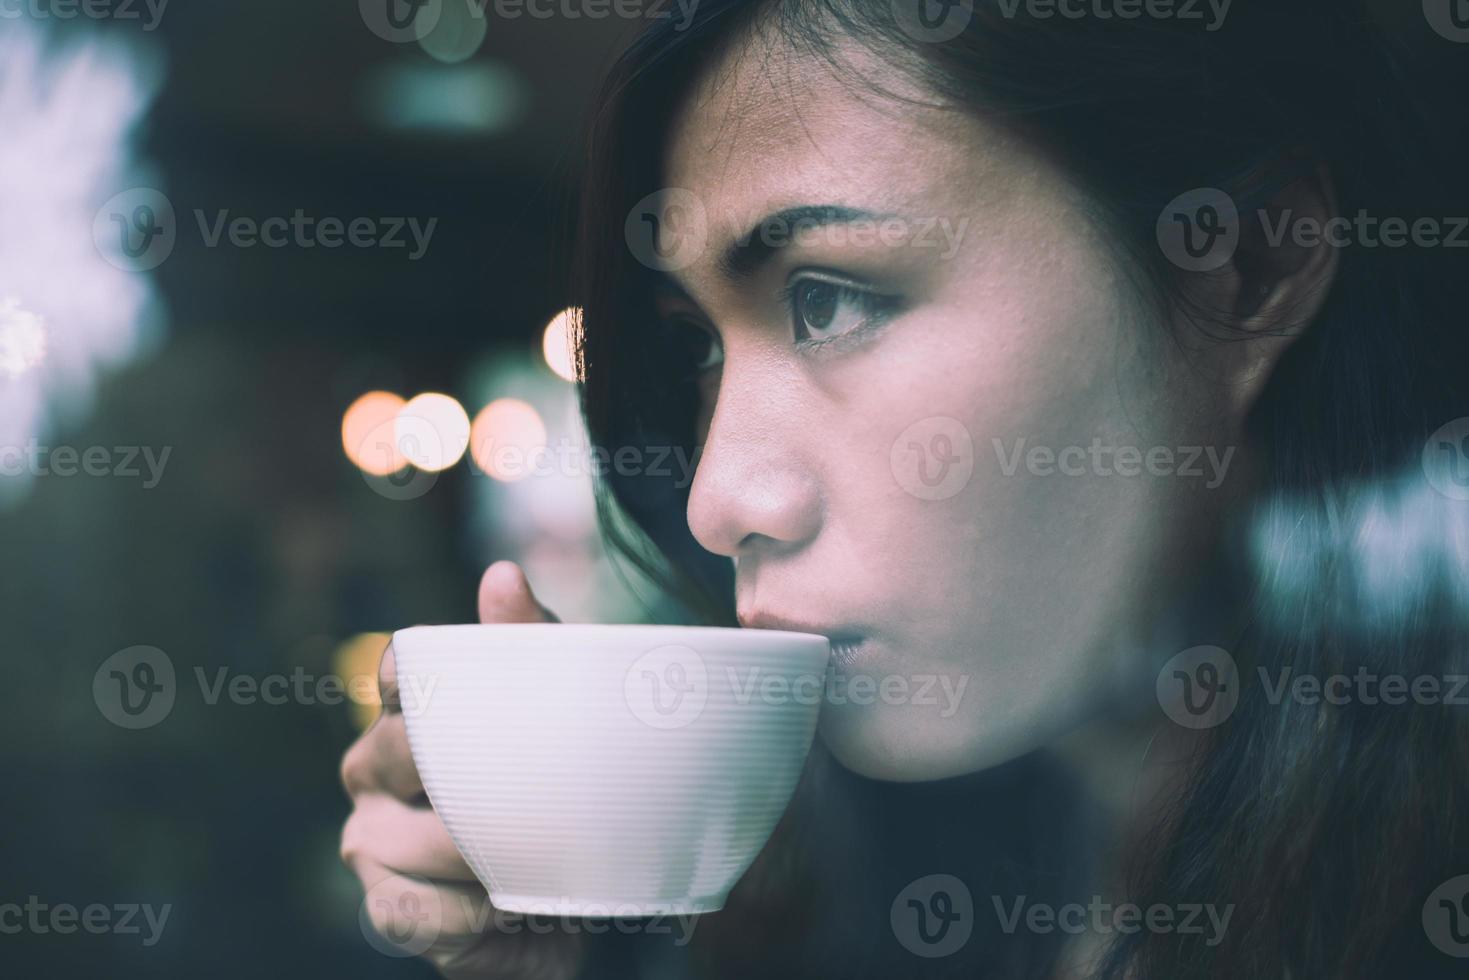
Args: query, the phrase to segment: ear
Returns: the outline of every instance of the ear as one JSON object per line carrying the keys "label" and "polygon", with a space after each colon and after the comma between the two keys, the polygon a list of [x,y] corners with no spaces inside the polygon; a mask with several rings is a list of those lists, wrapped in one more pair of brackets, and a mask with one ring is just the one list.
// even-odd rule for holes
{"label": "ear", "polygon": [[1241,424],[1258,399],[1283,354],[1318,316],[1336,279],[1342,242],[1340,230],[1328,234],[1329,222],[1338,217],[1334,184],[1325,166],[1319,166],[1292,181],[1259,205],[1239,209],[1240,237],[1234,254],[1228,264],[1191,285],[1190,292],[1211,315],[1226,325],[1226,338],[1210,345],[1209,361],[1214,362],[1215,374],[1229,387],[1228,408],[1234,419]]}

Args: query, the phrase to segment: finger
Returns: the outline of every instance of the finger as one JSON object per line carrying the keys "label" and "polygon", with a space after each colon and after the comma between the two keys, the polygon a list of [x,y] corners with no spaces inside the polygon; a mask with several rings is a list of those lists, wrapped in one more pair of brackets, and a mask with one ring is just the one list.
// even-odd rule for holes
{"label": "finger", "polygon": [[396,658],[391,640],[383,651],[378,670],[378,689],[384,715],[400,711],[400,702],[396,666]]}
{"label": "finger", "polygon": [[382,715],[348,750],[342,764],[342,783],[353,800],[368,794],[384,794],[411,805],[424,797],[424,788],[407,737],[404,716],[400,713]]}
{"label": "finger", "polygon": [[480,621],[484,623],[509,622],[560,622],[559,618],[536,599],[521,568],[513,561],[503,560],[491,564],[486,570],[480,582],[478,601]]}
{"label": "finger", "polygon": [[431,809],[412,807],[390,797],[375,796],[364,799],[354,810],[343,829],[341,846],[343,861],[355,871],[366,864],[374,864],[394,873],[447,882],[477,883],[477,878],[463,858],[436,812]]}

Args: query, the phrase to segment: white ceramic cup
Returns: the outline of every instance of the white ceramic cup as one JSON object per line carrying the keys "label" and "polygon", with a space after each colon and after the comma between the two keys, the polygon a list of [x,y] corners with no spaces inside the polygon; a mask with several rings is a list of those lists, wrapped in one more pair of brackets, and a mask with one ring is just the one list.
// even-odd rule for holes
{"label": "white ceramic cup", "polygon": [[824,636],[784,631],[672,626],[551,624],[426,625],[397,631],[393,643],[409,743],[429,798],[495,907],[514,912],[609,917],[699,913],[717,910],[768,839],[791,797],[810,749],[825,684],[829,646]]}

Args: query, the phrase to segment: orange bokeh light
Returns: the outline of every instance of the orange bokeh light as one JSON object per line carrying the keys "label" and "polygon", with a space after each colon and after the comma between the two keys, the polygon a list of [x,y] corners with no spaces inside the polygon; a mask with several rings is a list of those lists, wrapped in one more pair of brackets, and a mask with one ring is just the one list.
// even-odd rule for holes
{"label": "orange bokeh light", "polygon": [[506,397],[494,400],[484,407],[474,420],[471,432],[471,454],[476,464],[488,475],[506,482],[513,482],[528,476],[535,465],[546,465],[537,456],[539,450],[546,445],[547,431],[539,413],[532,405],[519,399]]}
{"label": "orange bokeh light", "polygon": [[353,402],[342,416],[342,446],[349,460],[365,473],[376,476],[386,476],[397,472],[407,465],[407,460],[398,448],[395,432],[395,422],[405,403],[404,399],[394,393],[383,391],[370,391]]}

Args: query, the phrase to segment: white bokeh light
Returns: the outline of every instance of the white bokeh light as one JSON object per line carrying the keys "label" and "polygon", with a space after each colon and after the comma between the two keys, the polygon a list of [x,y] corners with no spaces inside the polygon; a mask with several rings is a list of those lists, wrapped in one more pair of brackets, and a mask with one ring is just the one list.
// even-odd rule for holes
{"label": "white bokeh light", "polygon": [[23,309],[13,297],[0,298],[0,372],[13,380],[40,364],[45,355],[46,339],[45,327],[42,318],[30,311]]}
{"label": "white bokeh light", "polygon": [[396,442],[398,449],[411,464],[427,472],[439,472],[455,465],[464,455],[470,440],[470,421],[464,407],[450,395],[429,391],[416,396],[404,405],[396,420]]}
{"label": "white bokeh light", "polygon": [[548,366],[556,374],[566,381],[577,381],[575,360],[573,354],[573,332],[579,329],[580,308],[571,307],[561,311],[548,323],[544,331],[542,341],[542,352]]}
{"label": "white bokeh light", "polygon": [[95,248],[92,230],[99,205],[114,195],[149,179],[132,158],[130,140],[154,95],[161,76],[156,59],[145,56],[147,49],[98,35],[61,42],[46,27],[22,18],[6,20],[0,39],[0,169],[0,213],[6,216],[0,234],[0,353],[6,362],[0,388],[0,446],[18,446],[45,438],[56,421],[87,411],[101,370],[120,367],[138,354],[161,318],[150,276],[115,268]]}

